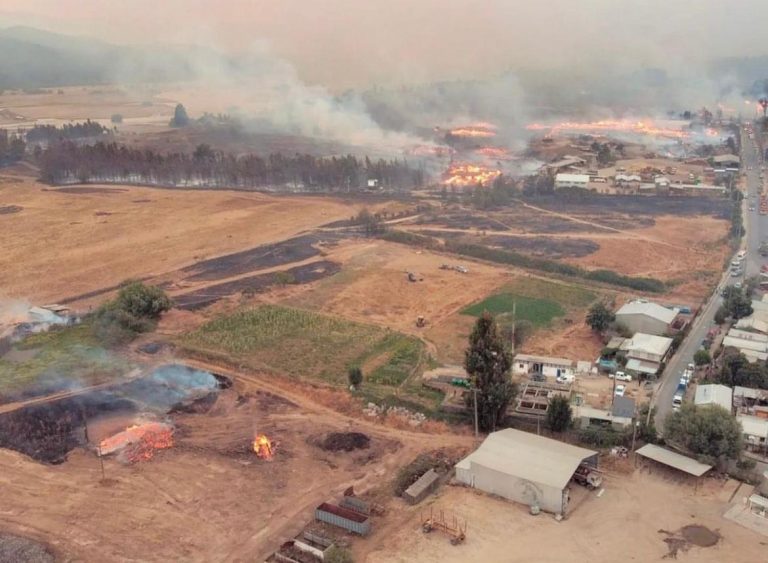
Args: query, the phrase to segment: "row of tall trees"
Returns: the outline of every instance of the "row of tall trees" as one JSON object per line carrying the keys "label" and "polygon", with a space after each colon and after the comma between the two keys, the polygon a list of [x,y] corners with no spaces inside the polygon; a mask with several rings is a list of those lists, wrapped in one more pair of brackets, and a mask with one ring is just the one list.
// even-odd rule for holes
{"label": "row of tall trees", "polygon": [[4,166],[12,164],[19,161],[25,156],[26,144],[20,135],[10,133],[4,129],[0,129],[0,166]]}
{"label": "row of tall trees", "polygon": [[305,189],[352,191],[366,187],[368,180],[377,179],[380,186],[393,189],[411,189],[422,185],[425,173],[420,169],[413,168],[404,160],[373,160],[351,156],[318,157],[305,154],[286,155],[277,153],[264,157],[253,154],[239,156],[214,150],[208,145],[199,145],[193,153],[162,153],[147,149],[135,149],[115,143],[98,142],[92,145],[80,145],[66,140],[52,144],[37,155],[42,180],[50,183],[87,182],[138,183],[154,185],[212,187],[240,187],[251,188],[290,185]]}
{"label": "row of tall trees", "polygon": [[24,133],[26,141],[30,144],[47,144],[62,140],[78,140],[99,138],[108,135],[110,130],[96,122],[86,120],[85,122],[65,124],[60,127],[53,125],[35,125]]}

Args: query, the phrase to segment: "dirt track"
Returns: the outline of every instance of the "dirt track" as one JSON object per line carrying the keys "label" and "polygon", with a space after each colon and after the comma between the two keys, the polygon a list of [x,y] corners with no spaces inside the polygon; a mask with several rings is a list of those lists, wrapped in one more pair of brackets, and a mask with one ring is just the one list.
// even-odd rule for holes
{"label": "dirt track", "polygon": [[[189,561],[230,561],[261,560],[310,521],[313,508],[353,484],[358,492],[385,484],[397,469],[423,450],[444,446],[468,446],[472,439],[466,436],[426,434],[395,429],[359,419],[351,419],[317,403],[317,397],[289,390],[262,376],[213,367],[236,380],[233,389],[222,393],[209,414],[175,416],[178,438],[175,447],[158,453],[151,462],[126,467],[108,458],[105,463],[107,482],[101,483],[99,465],[94,454],[76,450],[62,466],[45,466],[8,450],[0,450],[0,483],[3,489],[2,525],[10,531],[49,543],[59,554],[83,560],[128,560],[159,561],[182,558]],[[307,443],[311,436],[328,431],[346,431],[352,429],[372,437],[371,448],[354,452],[326,453]],[[249,450],[254,431],[264,432],[280,442],[274,463],[258,461]],[[190,362],[201,368],[211,365]]]}

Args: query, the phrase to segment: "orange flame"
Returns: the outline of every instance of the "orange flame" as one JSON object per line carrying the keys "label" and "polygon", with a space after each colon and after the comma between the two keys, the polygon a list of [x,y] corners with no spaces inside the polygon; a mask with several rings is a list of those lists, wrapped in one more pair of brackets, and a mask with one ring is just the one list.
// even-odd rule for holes
{"label": "orange flame", "polygon": [[450,135],[457,137],[471,137],[488,138],[496,136],[496,127],[489,123],[478,123],[475,124],[454,128],[450,130]]}
{"label": "orange flame", "polygon": [[689,133],[680,129],[676,129],[660,127],[655,126],[652,122],[643,121],[613,120],[600,120],[602,121],[584,122],[564,122],[553,125],[529,124],[526,128],[529,130],[549,130],[550,132],[567,131],[583,131],[588,132],[611,131],[623,131],[677,139],[683,139],[688,137]]}
{"label": "orange flame", "polygon": [[275,444],[264,434],[260,434],[255,437],[253,443],[253,450],[259,458],[269,461],[272,461],[274,457]]}
{"label": "orange flame", "polygon": [[132,425],[125,430],[103,440],[99,443],[99,455],[107,455],[118,452],[122,452],[128,461],[133,462],[151,460],[156,450],[173,447],[173,429],[170,425],[159,422],[148,422],[140,424]]}
{"label": "orange flame", "polygon": [[502,173],[500,170],[487,168],[483,166],[474,164],[457,164],[451,165],[446,173],[445,183],[449,185],[462,187],[467,186],[474,186],[479,184],[484,186],[491,182]]}

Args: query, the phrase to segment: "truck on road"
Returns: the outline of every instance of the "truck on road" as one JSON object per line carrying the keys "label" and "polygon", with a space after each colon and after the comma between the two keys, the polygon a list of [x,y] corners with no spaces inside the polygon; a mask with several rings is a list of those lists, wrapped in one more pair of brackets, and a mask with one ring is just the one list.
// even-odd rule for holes
{"label": "truck on road", "polygon": [[680,378],[678,385],[672,400],[673,410],[677,410],[681,407],[687,386],[687,382],[685,378]]}

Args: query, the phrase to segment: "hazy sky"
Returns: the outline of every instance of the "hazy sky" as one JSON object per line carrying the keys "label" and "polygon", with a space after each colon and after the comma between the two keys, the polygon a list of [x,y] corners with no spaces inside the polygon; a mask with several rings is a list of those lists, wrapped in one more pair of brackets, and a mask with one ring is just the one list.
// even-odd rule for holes
{"label": "hazy sky", "polygon": [[119,43],[171,42],[197,43],[235,52],[256,44],[266,44],[277,54],[291,61],[304,79],[336,87],[483,76],[510,68],[592,66],[606,60],[633,67],[664,64],[676,67],[716,56],[768,54],[762,31],[768,18],[768,0],[250,0],[1,0],[0,26],[24,23],[55,31],[93,36]]}

